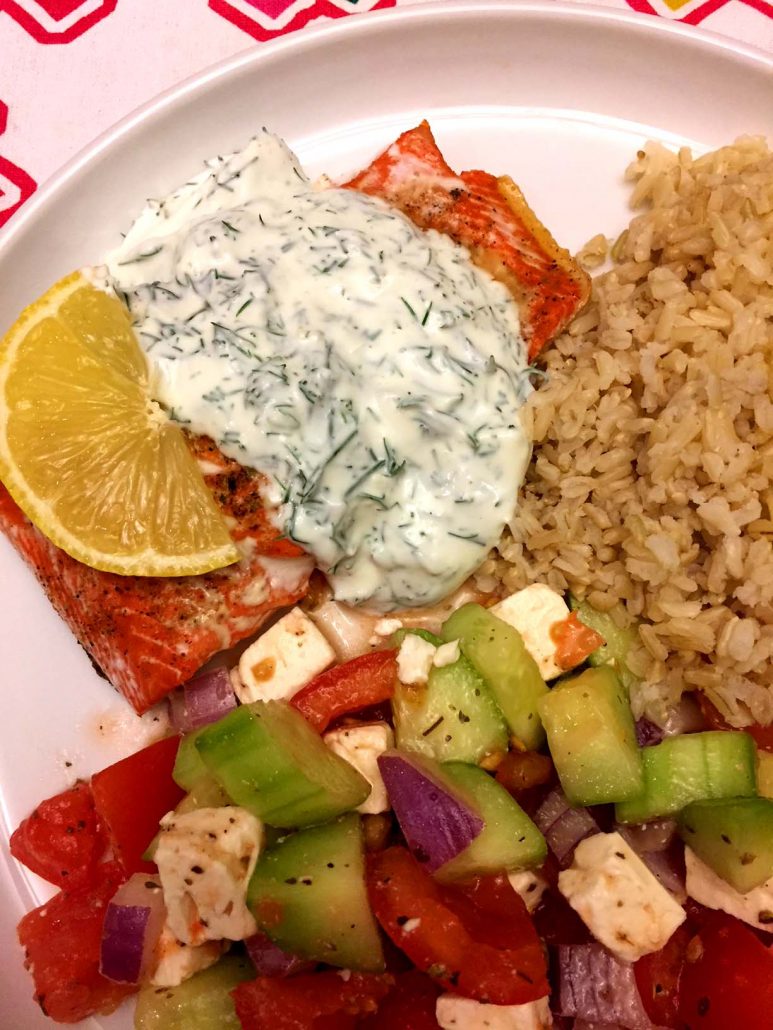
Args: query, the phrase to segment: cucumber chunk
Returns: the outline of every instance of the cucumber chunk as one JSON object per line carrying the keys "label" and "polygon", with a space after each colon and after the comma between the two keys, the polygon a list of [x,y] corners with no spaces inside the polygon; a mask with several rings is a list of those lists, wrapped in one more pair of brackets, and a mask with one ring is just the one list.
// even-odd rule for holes
{"label": "cucumber chunk", "polygon": [[135,1030],[241,1030],[230,993],[239,983],[255,978],[255,968],[246,956],[227,955],[216,964],[174,987],[159,988],[149,985],[142,988],[137,997],[134,1024]]}
{"label": "cucumber chunk", "polygon": [[[174,809],[177,814],[184,814],[202,808],[210,808],[223,807],[229,805],[231,801],[222,788],[207,772],[182,799]],[[156,848],[161,835],[160,830],[153,838],[141,857],[145,861],[154,861]]]}
{"label": "cucumber chunk", "polygon": [[[508,747],[508,736],[506,723],[486,683],[470,662],[462,656],[454,664],[430,670],[427,685],[420,687],[397,683],[392,703],[397,747],[402,750],[420,753],[440,761],[454,760],[476,763],[490,753],[506,751]],[[420,630],[419,635],[435,644],[442,644],[441,639]],[[399,631],[404,636],[410,631]]]}
{"label": "cucumber chunk", "polygon": [[637,745],[635,726],[626,691],[610,665],[586,670],[578,676],[560,682],[540,702],[539,711],[547,733],[549,748],[563,789],[569,801],[576,805],[590,805],[627,800],[641,793],[644,785],[641,754]]}
{"label": "cucumber chunk", "polygon": [[172,773],[172,778],[184,791],[191,791],[198,781],[209,776],[207,767],[201,758],[196,747],[196,741],[203,730],[197,730],[181,736]]}
{"label": "cucumber chunk", "polygon": [[365,881],[364,852],[359,816],[350,814],[326,825],[300,831],[284,838],[261,856],[249,884],[247,900],[260,929],[284,950],[298,956],[349,969],[376,972],[384,970],[384,959],[378,930],[369,905]]}
{"label": "cucumber chunk", "polygon": [[218,782],[206,772],[203,777],[195,783],[191,789],[175,808],[175,813],[182,814],[202,808],[213,808],[226,806],[232,803],[230,799]]}
{"label": "cucumber chunk", "polygon": [[348,763],[331,751],[298,711],[281,702],[256,702],[235,709],[219,721],[202,730],[196,740],[196,747],[206,767],[234,803],[245,808],[270,825],[284,827],[295,827],[324,822],[361,804],[370,794],[370,784]]}
{"label": "cucumber chunk", "polygon": [[617,805],[616,812],[617,821],[625,823],[640,823],[676,813],[693,802],[717,798],[756,796],[756,750],[753,738],[748,733],[729,731],[707,731],[668,738],[660,744],[642,749],[644,789],[641,794]]}
{"label": "cucumber chunk", "polygon": [[427,630],[416,628],[401,628],[394,633],[390,639],[390,647],[399,649],[406,636],[411,635],[418,636],[437,647],[441,645],[443,641],[440,637]]}
{"label": "cucumber chunk", "polygon": [[686,844],[718,875],[741,893],[745,893],[773,878],[773,800],[762,798],[739,798],[741,799],[701,801],[690,805],[678,816],[679,831]]}
{"label": "cucumber chunk", "polygon": [[482,769],[459,762],[448,762],[441,766],[442,771],[459,787],[470,796],[484,821],[484,829],[468,847],[455,858],[443,865],[434,875],[444,881],[540,866],[547,856],[546,842],[541,832],[506,790]]}
{"label": "cucumber chunk", "polygon": [[758,794],[762,797],[769,798],[773,798],[773,752],[759,751],[758,754],[757,782]]}
{"label": "cucumber chunk", "polygon": [[487,683],[514,736],[529,750],[536,750],[544,740],[544,733],[538,711],[538,703],[548,690],[536,663],[527,650],[518,631],[479,605],[471,603],[460,607],[444,624],[441,631],[444,641],[459,639],[463,655],[469,659]]}
{"label": "cucumber chunk", "polygon": [[624,628],[618,627],[610,614],[596,610],[586,601],[570,595],[569,600],[570,608],[576,612],[581,622],[601,635],[606,642],[588,657],[589,665],[596,666],[611,665],[615,670],[622,684],[629,692],[640,680],[628,669],[627,658],[629,650],[639,637],[634,626]]}

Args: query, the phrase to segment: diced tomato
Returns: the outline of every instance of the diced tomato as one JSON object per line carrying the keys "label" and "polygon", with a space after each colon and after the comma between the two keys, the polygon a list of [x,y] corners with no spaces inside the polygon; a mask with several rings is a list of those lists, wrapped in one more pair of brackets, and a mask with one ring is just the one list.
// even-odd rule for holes
{"label": "diced tomato", "polygon": [[291,703],[320,734],[336,719],[343,715],[384,702],[393,696],[397,674],[396,650],[383,650],[360,656],[320,674],[292,698]]}
{"label": "diced tomato", "polygon": [[379,1006],[377,1013],[361,1020],[357,1026],[362,1030],[429,1030],[440,1030],[435,1014],[437,998],[441,992],[436,983],[424,974],[414,968],[395,975],[395,984],[386,997]]}
{"label": "diced tomato", "polygon": [[517,799],[523,792],[551,783],[555,777],[554,766],[549,756],[533,751],[524,751],[512,750],[506,754],[496,770],[495,776],[497,781]]}
{"label": "diced tomato", "polygon": [[773,1024],[773,949],[763,944],[751,929],[732,917],[719,913],[706,913],[697,934],[688,945],[679,988],[678,1026],[696,1030],[728,1030],[735,1027],[744,1030],[769,1030]]}
{"label": "diced tomato", "polygon": [[505,1005],[523,1004],[545,996],[549,991],[543,948],[523,902],[503,876],[478,878],[463,884],[444,886],[437,884],[404,847],[394,847],[368,855],[368,890],[373,911],[386,933],[411,959],[416,967],[453,992],[481,1001]]}
{"label": "diced tomato", "polygon": [[86,783],[80,782],[70,789],[41,802],[29,817],[23,821],[11,836],[10,850],[14,857],[43,878],[60,887],[75,887],[90,882],[93,878],[96,864],[106,849],[108,839],[96,815],[91,787]]}
{"label": "diced tomato", "polygon": [[553,624],[550,630],[550,635],[557,647],[555,656],[556,664],[561,668],[566,670],[574,668],[586,660],[591,654],[605,643],[604,638],[594,630],[582,623],[575,610],[565,619]]}
{"label": "diced tomato", "polygon": [[96,879],[90,886],[63,890],[49,902],[24,916],[18,927],[19,939],[26,952],[26,965],[34,978],[35,998],[46,1015],[59,1022],[74,1023],[96,1013],[108,1014],[137,988],[113,983],[100,975],[99,964],[102,929],[106,905],[124,878],[122,868],[115,862],[98,865]]}
{"label": "diced tomato", "polygon": [[679,986],[688,946],[695,932],[686,924],[682,924],[671,937],[663,949],[645,956],[633,964],[637,985],[645,1008],[649,1017],[655,1025],[673,1030],[679,1030]]}
{"label": "diced tomato", "polygon": [[[721,730],[729,730],[736,729],[727,722],[716,707],[704,693],[698,692],[696,696],[702,713],[710,729]],[[758,748],[769,751],[773,751],[773,725],[765,726],[757,724],[752,724],[742,728],[754,738]]]}
{"label": "diced tomato", "polygon": [[184,795],[184,791],[171,779],[179,741],[179,736],[165,738],[106,768],[92,777],[91,784],[97,813],[105,824],[116,856],[123,865],[127,877],[136,872],[153,870],[154,866],[141,857],[157,832],[160,819],[177,805]]}
{"label": "diced tomato", "polygon": [[355,1017],[368,1015],[375,1012],[381,999],[387,995],[394,981],[389,975],[352,972],[346,974],[333,971],[302,974],[285,979],[262,977],[238,985],[232,993],[242,1030],[342,1030],[355,1025]]}

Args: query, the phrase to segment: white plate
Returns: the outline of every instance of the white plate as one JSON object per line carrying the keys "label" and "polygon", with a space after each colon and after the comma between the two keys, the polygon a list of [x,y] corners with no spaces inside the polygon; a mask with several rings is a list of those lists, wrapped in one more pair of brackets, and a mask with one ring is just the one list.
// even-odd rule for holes
{"label": "white plate", "polygon": [[[746,133],[773,134],[773,63],[765,56],[729,40],[651,18],[556,3],[468,2],[409,7],[310,31],[227,62],[154,101],[101,138],[48,185],[12,225],[0,247],[0,331],[48,284],[76,266],[97,262],[149,196],[163,194],[197,170],[203,158],[240,147],[259,125],[266,124],[289,140],[311,173],[347,174],[366,162],[399,132],[427,116],[451,165],[513,174],[537,212],[562,243],[574,249],[598,231],[614,236],[628,219],[621,172],[646,138],[707,149]],[[0,798],[4,839],[36,802],[133,749],[131,717],[48,605],[30,573],[3,538],[0,542],[0,647],[3,687],[0,733]],[[22,971],[22,957],[13,940],[13,926],[22,913],[50,895],[47,886],[15,865],[4,850],[0,870],[0,1024],[19,1030],[50,1026],[30,1000],[32,984]],[[116,1030],[132,1026],[129,1010],[85,1025]]]}

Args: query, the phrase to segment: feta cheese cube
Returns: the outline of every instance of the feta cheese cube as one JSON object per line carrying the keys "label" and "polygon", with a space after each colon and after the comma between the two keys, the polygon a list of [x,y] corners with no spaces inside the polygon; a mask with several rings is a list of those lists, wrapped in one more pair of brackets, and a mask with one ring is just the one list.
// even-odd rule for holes
{"label": "feta cheese cube", "polygon": [[402,643],[397,656],[398,670],[398,677],[403,684],[410,685],[426,685],[436,653],[438,649],[430,642],[415,634],[408,633]]}
{"label": "feta cheese cube", "polygon": [[554,1025],[547,997],[527,1004],[508,1006],[481,1003],[474,1000],[447,994],[439,996],[436,1003],[436,1018],[442,1030],[544,1030]]}
{"label": "feta cheese cube", "polygon": [[443,644],[438,647],[433,658],[433,667],[441,668],[455,663],[460,658],[460,641],[457,639]]}
{"label": "feta cheese cube", "polygon": [[684,910],[665,889],[619,833],[599,833],[585,839],[577,846],[571,867],[559,874],[558,888],[598,940],[620,959],[633,962],[647,954],[660,950],[686,917]]}
{"label": "feta cheese cube", "polygon": [[686,877],[686,890],[688,895],[706,907],[723,911],[752,926],[769,932],[773,931],[773,878],[744,894],[738,891],[720,877],[708,866],[688,847],[685,851]]}
{"label": "feta cheese cube", "polygon": [[373,628],[373,632],[368,642],[374,646],[380,645],[385,638],[389,637],[402,628],[402,624],[401,620],[394,618],[382,618],[377,621]]}
{"label": "feta cheese cube", "polygon": [[177,939],[187,945],[197,945],[208,940],[241,940],[256,933],[256,923],[246,904],[247,887],[263,843],[264,835],[262,823],[252,814],[239,807],[227,806],[219,808],[202,808],[184,814],[170,813],[159,822],[161,830],[154,856],[158,868],[167,911],[167,925]]}
{"label": "feta cheese cube", "polygon": [[187,945],[177,939],[166,924],[162,931],[157,947],[157,964],[150,981],[152,985],[160,987],[170,987],[177,986],[197,973],[215,964],[229,945],[227,941],[209,941],[197,946]]}
{"label": "feta cheese cube", "polygon": [[243,652],[239,662],[239,674],[241,686],[234,684],[240,702],[247,703],[262,700],[287,700],[335,661],[336,655],[331,645],[309,617],[300,608],[294,608],[280,619]]}
{"label": "feta cheese cube", "polygon": [[378,765],[378,757],[394,746],[394,733],[385,721],[333,730],[325,734],[323,738],[326,744],[338,755],[354,767],[371,785],[371,794],[356,810],[362,813],[373,814],[389,811],[390,806],[386,789]]}
{"label": "feta cheese cube", "polygon": [[548,886],[547,881],[537,873],[529,870],[511,872],[507,878],[512,887],[523,899],[530,914],[536,911]]}
{"label": "feta cheese cube", "polygon": [[550,681],[566,671],[557,665],[555,660],[557,645],[551,633],[553,625],[568,618],[570,611],[562,596],[544,584],[533,584],[513,594],[492,607],[491,611],[496,616],[518,630],[528,651],[536,661],[543,679]]}

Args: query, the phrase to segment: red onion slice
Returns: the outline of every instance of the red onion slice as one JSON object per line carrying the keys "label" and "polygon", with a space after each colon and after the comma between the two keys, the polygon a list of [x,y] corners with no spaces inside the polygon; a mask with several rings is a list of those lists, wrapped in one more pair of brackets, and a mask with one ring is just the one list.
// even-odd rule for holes
{"label": "red onion slice", "polygon": [[644,853],[640,856],[651,872],[661,884],[679,904],[684,904],[687,898],[685,883],[686,878],[683,847],[674,848],[667,851]]}
{"label": "red onion slice", "polygon": [[543,833],[551,827],[571,806],[560,788],[554,788],[546,797],[534,817]]}
{"label": "red onion slice", "polygon": [[379,756],[378,764],[391,803],[409,847],[414,855],[430,872],[434,872],[468,847],[483,829],[484,823],[479,814],[432,761],[417,755],[410,755],[397,751],[388,751]]}
{"label": "red onion slice", "polygon": [[614,830],[620,833],[624,838],[638,854],[653,852],[661,852],[667,850],[676,837],[677,831],[676,820],[663,819],[637,825],[626,825],[614,824]]}
{"label": "red onion slice", "polygon": [[198,675],[169,696],[170,721],[175,731],[186,733],[219,720],[237,705],[228,670],[221,667]]}
{"label": "red onion slice", "polygon": [[685,886],[684,846],[676,833],[676,823],[672,820],[661,820],[637,826],[618,825],[614,827],[629,844],[661,884],[674,898],[678,903],[683,904],[687,897]]}
{"label": "red onion slice", "polygon": [[165,909],[162,891],[159,882],[147,874],[138,873],[120,887],[107,906],[103,927],[100,955],[100,972],[107,978],[119,983],[138,984],[151,973],[155,963],[157,945],[165,921]]}
{"label": "red onion slice", "polygon": [[663,730],[644,716],[636,721],[635,725],[637,744],[640,748],[655,745],[661,743],[665,735]]}
{"label": "red onion slice", "polygon": [[558,997],[558,1015],[569,1016],[595,1024],[608,1024],[629,1030],[652,1030],[653,1026],[644,1008],[636,983],[633,966],[618,959],[599,944],[561,946],[558,950],[559,986]]}
{"label": "red onion slice", "polygon": [[314,963],[284,951],[267,936],[261,933],[257,933],[244,942],[248,954],[259,976],[276,977],[286,977],[301,972],[308,971],[314,968]]}
{"label": "red onion slice", "polygon": [[573,808],[559,788],[555,788],[546,798],[534,816],[534,821],[543,833],[549,847],[562,866],[570,865],[575,848],[582,840],[599,832],[599,825],[585,808]]}
{"label": "red onion slice", "polygon": [[668,713],[663,729],[663,733],[665,737],[702,731],[708,728],[707,723],[699,704],[693,694],[687,693],[682,696],[680,700]]}
{"label": "red onion slice", "polygon": [[691,694],[685,694],[675,706],[669,710],[664,725],[660,726],[645,717],[640,718],[636,723],[637,744],[641,747],[656,745],[667,737],[688,733],[698,732],[707,728],[705,719],[698,703]]}

